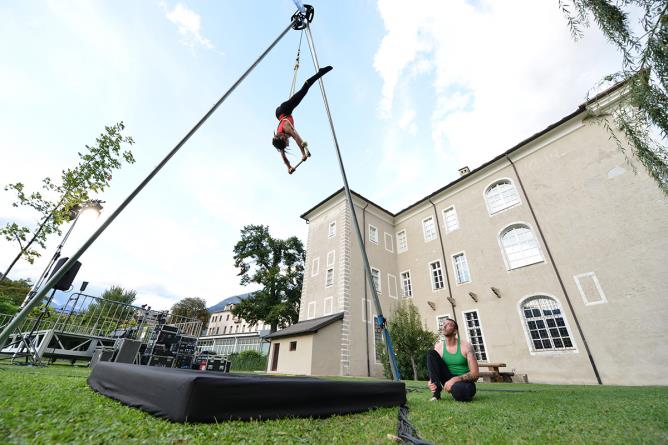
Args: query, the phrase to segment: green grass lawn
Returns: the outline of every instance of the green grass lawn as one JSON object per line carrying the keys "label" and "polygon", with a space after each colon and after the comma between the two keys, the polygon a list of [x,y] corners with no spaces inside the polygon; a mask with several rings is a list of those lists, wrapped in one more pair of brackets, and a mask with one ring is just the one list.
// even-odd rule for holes
{"label": "green grass lawn", "polygon": [[[41,444],[111,444],[152,443],[168,445],[203,444],[394,444],[385,436],[396,433],[397,408],[380,409],[365,413],[320,419],[297,419],[243,422],[238,421],[215,424],[178,424],[158,419],[93,392],[85,383],[90,369],[57,365],[46,368],[36,368],[0,365],[0,443]],[[473,403],[458,403],[445,399],[440,402],[428,402],[429,394],[423,382],[408,382],[410,419],[423,438],[436,444],[453,443],[566,443],[571,444],[668,443],[668,387],[559,386],[526,384],[480,384]]]}

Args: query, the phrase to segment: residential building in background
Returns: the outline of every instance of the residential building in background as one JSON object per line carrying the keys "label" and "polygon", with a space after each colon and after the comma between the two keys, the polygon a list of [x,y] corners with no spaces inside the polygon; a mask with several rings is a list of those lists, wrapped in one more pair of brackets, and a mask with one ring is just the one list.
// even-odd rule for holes
{"label": "residential building in background", "polygon": [[[621,152],[603,126],[588,119],[588,108],[604,108],[618,101],[621,89],[615,88],[580,106],[576,111],[475,169],[462,168],[459,178],[395,214],[353,192],[354,206],[384,315],[389,319],[400,300],[411,300],[417,307],[426,326],[436,332],[446,316],[457,320],[460,336],[472,342],[479,361],[506,363],[515,374],[526,374],[530,382],[633,385],[668,384],[668,352],[666,315],[668,311],[668,200],[636,159],[626,159],[633,151]],[[299,323],[274,337],[269,363],[269,371],[327,375],[382,376],[379,354],[383,342],[373,327],[374,307],[350,213],[343,190],[337,191],[302,215],[309,225],[305,271]],[[315,345],[328,348],[327,361],[320,361]]]}
{"label": "residential building in background", "polygon": [[224,356],[246,350],[256,350],[266,354],[268,350],[268,343],[262,338],[270,332],[270,325],[260,322],[256,325],[252,325],[243,319],[235,316],[231,312],[235,304],[249,297],[251,292],[237,296],[229,297],[209,309],[210,315],[208,324],[198,342],[198,351],[213,351]]}

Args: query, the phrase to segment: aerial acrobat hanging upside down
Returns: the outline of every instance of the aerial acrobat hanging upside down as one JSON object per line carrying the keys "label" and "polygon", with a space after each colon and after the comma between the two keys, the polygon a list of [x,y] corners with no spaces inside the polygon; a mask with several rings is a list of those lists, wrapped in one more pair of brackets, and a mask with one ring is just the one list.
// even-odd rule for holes
{"label": "aerial acrobat hanging upside down", "polygon": [[[293,173],[298,165],[305,161],[310,155],[307,142],[303,140],[294,127],[294,120],[292,113],[305,96],[311,86],[321,77],[332,69],[331,65],[319,69],[316,74],[306,80],[302,88],[286,101],[280,104],[277,108],[275,114],[279,122],[276,132],[273,137],[272,144],[280,153],[285,164],[288,168],[289,175]],[[286,156],[286,148],[289,144],[289,137],[292,137],[300,148],[302,155],[301,162],[294,167],[291,166],[290,162]]]}

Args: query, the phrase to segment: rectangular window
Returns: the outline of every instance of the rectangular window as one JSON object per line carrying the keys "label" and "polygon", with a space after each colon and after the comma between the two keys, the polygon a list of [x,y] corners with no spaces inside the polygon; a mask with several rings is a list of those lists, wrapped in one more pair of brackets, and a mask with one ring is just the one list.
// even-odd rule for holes
{"label": "rectangular window", "polygon": [[466,283],[471,281],[470,276],[469,269],[466,258],[464,253],[460,253],[453,256],[453,266],[454,266],[457,283],[460,284]]}
{"label": "rectangular window", "polygon": [[447,319],[452,319],[452,316],[449,314],[443,314],[445,315],[441,315],[437,316],[437,332],[440,334],[442,330],[442,327],[444,323]]}
{"label": "rectangular window", "polygon": [[389,297],[397,299],[397,285],[396,276],[392,275],[393,274],[388,274],[388,293]]}
{"label": "rectangular window", "polygon": [[453,206],[443,210],[443,215],[445,230],[447,234],[459,228],[459,224],[457,214],[454,206]]}
{"label": "rectangular window", "polygon": [[369,241],[373,243],[378,244],[378,229],[374,226],[370,224],[369,223],[368,229],[369,237]]}
{"label": "rectangular window", "polygon": [[334,269],[332,268],[328,268],[326,272],[326,274],[325,287],[329,287],[333,286]]}
{"label": "rectangular window", "polygon": [[311,319],[315,317],[316,309],[316,302],[309,302],[307,308],[307,319]]}
{"label": "rectangular window", "polygon": [[385,249],[390,252],[393,252],[393,240],[392,235],[386,232],[384,232],[384,239]]}
{"label": "rectangular window", "polygon": [[410,271],[406,271],[401,273],[402,290],[402,294],[404,298],[411,298],[412,296],[412,285],[411,280]]}
{"label": "rectangular window", "polygon": [[432,287],[433,290],[441,290],[444,286],[443,276],[440,261],[437,260],[429,264],[431,277]]}
{"label": "rectangular window", "polygon": [[362,321],[365,323],[370,322],[369,313],[369,300],[364,298],[362,298]]}
{"label": "rectangular window", "polygon": [[382,352],[384,347],[384,343],[382,334],[376,327],[376,314],[373,316],[374,322],[373,328],[374,334],[374,345],[375,359],[376,363],[380,363],[382,358]]}
{"label": "rectangular window", "polygon": [[291,341],[289,345],[289,350],[292,351],[296,351],[297,349],[297,341]]}
{"label": "rectangular window", "polygon": [[397,252],[400,253],[405,252],[407,249],[407,237],[406,230],[402,230],[402,231],[397,232],[396,236],[397,246]]}
{"label": "rectangular window", "polygon": [[327,257],[327,267],[334,266],[335,262],[335,250],[331,250],[333,251],[328,252]]}
{"label": "rectangular window", "polygon": [[593,305],[607,303],[607,299],[596,275],[594,272],[590,272],[573,276],[576,284],[585,305]]}
{"label": "rectangular window", "polygon": [[315,276],[318,275],[319,271],[319,257],[313,258],[311,271],[311,276]]}
{"label": "rectangular window", "polygon": [[371,268],[371,273],[374,284],[377,292],[381,294],[381,282],[380,277],[381,273],[379,269]]}
{"label": "rectangular window", "polygon": [[336,234],[336,221],[333,221],[329,223],[328,230],[328,238],[331,238],[335,236]]}
{"label": "rectangular window", "polygon": [[436,239],[436,230],[433,217],[429,217],[422,220],[423,229],[423,233],[425,242],[427,242]]}
{"label": "rectangular window", "polygon": [[324,315],[329,315],[333,313],[333,297],[329,297],[324,299]]}
{"label": "rectangular window", "polygon": [[487,354],[485,346],[480,322],[477,310],[466,312],[463,313],[466,326],[466,331],[469,342],[473,346],[477,361],[487,361]]}

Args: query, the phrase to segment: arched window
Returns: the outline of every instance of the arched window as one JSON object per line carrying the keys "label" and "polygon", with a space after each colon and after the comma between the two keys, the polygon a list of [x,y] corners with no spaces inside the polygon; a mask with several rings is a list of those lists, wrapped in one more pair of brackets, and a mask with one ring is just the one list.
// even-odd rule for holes
{"label": "arched window", "polygon": [[509,269],[513,269],[535,263],[540,262],[544,260],[537,240],[528,226],[521,224],[514,224],[502,231],[500,235],[500,241],[507,263]]}
{"label": "arched window", "polygon": [[567,327],[560,307],[557,301],[552,298],[542,295],[529,298],[523,303],[521,307],[525,325],[531,342],[532,350],[536,352],[547,351],[574,349],[570,333]]}
{"label": "arched window", "polygon": [[510,180],[505,179],[496,182],[488,187],[485,193],[485,197],[490,215],[520,203],[520,199],[516,189]]}

